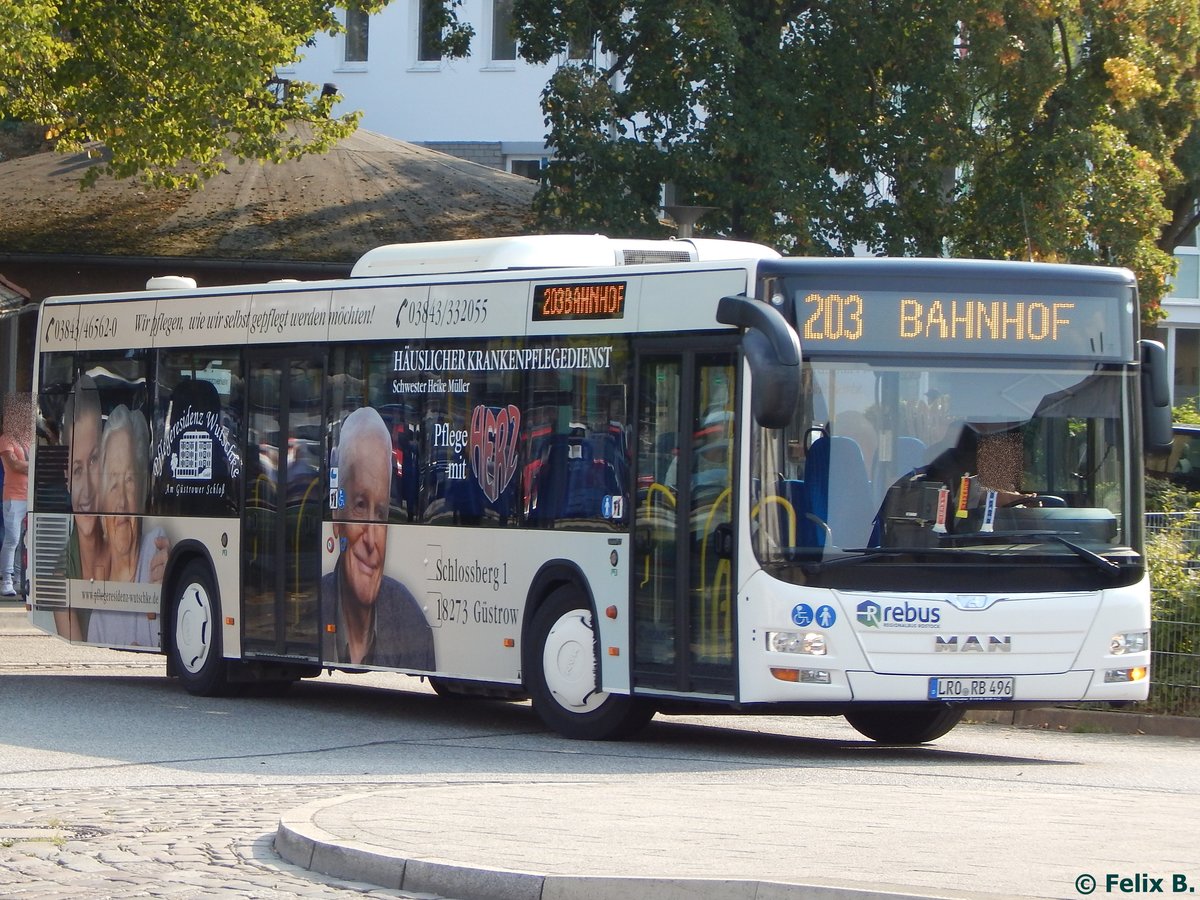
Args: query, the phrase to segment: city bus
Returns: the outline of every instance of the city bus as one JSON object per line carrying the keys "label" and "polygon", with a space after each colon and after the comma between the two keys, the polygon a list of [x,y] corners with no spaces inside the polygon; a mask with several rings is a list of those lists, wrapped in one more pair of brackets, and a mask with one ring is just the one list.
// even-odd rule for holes
{"label": "city bus", "polygon": [[629,737],[657,714],[711,711],[840,716],[876,742],[919,744],[945,735],[970,708],[1006,709],[1085,700],[1124,704],[1148,696],[1150,611],[1142,511],[1142,448],[1169,442],[1169,405],[1162,345],[1137,340],[1137,291],[1131,272],[1103,267],[948,259],[784,258],[760,245],[714,239],[642,241],[573,234],[385,246],[366,252],[346,279],[203,288],[165,277],[138,292],[50,298],[41,306],[35,380],[38,438],[33,456],[28,530],[32,623],[71,642],[166,655],[166,673],[195,695],[231,695],[253,684],[272,689],[327,672],[393,672],[428,680],[440,695],[528,699],[548,728],[575,739]]}

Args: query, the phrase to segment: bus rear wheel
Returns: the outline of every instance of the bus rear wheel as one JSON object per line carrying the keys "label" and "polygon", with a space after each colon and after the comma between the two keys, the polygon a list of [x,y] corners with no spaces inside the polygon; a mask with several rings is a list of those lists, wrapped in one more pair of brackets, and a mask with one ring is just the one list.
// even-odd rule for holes
{"label": "bus rear wheel", "polygon": [[579,589],[570,584],[555,589],[534,615],[530,628],[527,685],[535,710],[549,728],[568,738],[588,740],[612,740],[627,737],[644,727],[654,715],[654,708],[642,700],[625,695],[611,694],[596,689],[596,637],[590,605]]}
{"label": "bus rear wheel", "polygon": [[959,707],[944,705],[916,705],[856,710],[845,713],[845,718],[853,728],[863,735],[880,743],[891,744],[918,744],[936,740],[952,730],[963,718],[965,710]]}
{"label": "bus rear wheel", "polygon": [[170,650],[172,669],[189,693],[202,696],[227,695],[231,690],[221,646],[220,605],[211,572],[204,563],[194,559],[186,565],[175,583],[173,598],[172,632]]}

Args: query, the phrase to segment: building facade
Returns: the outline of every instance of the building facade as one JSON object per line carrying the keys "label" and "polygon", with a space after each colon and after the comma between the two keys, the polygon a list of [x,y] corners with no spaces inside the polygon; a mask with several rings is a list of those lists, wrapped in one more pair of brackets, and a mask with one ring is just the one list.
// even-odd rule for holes
{"label": "building facade", "polygon": [[1172,282],[1170,293],[1163,299],[1162,306],[1168,316],[1152,336],[1162,341],[1167,349],[1170,367],[1174,374],[1172,401],[1173,405],[1200,400],[1200,244],[1194,232],[1186,245],[1176,248],[1174,255],[1178,263],[1178,270]]}
{"label": "building facade", "polygon": [[541,93],[556,66],[564,64],[575,53],[591,53],[590,48],[566,54],[549,65],[532,65],[520,59],[511,32],[512,0],[464,0],[457,15],[474,28],[470,55],[461,59],[444,59],[423,40],[427,11],[442,0],[395,0],[376,15],[346,12],[347,31],[336,36],[320,35],[299,64],[279,72],[280,77],[336,86],[343,98],[334,112],[363,111],[360,127],[496,168],[535,178],[548,156],[544,141],[546,130],[540,104]]}

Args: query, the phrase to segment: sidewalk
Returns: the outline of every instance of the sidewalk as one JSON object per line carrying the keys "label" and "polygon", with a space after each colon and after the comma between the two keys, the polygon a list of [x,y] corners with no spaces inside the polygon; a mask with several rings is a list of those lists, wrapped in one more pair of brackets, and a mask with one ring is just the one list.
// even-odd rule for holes
{"label": "sidewalk", "polygon": [[[1111,821],[1113,808],[1137,808],[1147,800],[1140,792],[1116,789],[1068,797],[1033,778],[976,785],[967,771],[949,777],[964,779],[957,788],[923,791],[885,766],[870,766],[853,780],[799,763],[789,777],[758,769],[717,775],[631,775],[598,781],[536,778],[520,781],[491,778],[394,786],[309,804],[282,816],[275,839],[275,850],[289,862],[330,875],[407,892],[468,900],[912,900],[935,898],[984,900],[1079,897],[1075,880],[1096,871],[1121,871],[1108,842],[1097,838],[1099,823]],[[1194,859],[1194,840],[1173,824],[1195,818],[1186,798],[1162,798],[1137,828],[1123,829],[1119,852],[1123,860]],[[1137,732],[1146,719],[1165,725],[1155,733],[1200,737],[1200,722],[1116,713],[1050,709],[1018,714],[1023,723],[1057,730]]]}
{"label": "sidewalk", "polygon": [[[894,849],[883,857],[861,851],[838,849],[836,866],[813,846],[813,835],[828,834],[827,824],[797,828],[795,805],[786,794],[770,786],[740,783],[664,784],[659,777],[620,783],[566,782],[414,785],[340,797],[303,806],[280,819],[274,849],[287,861],[332,876],[412,893],[468,900],[826,900],[1000,900],[1014,897],[1009,891],[962,891],[970,863],[951,859],[935,878],[948,888],[902,886],[881,881],[881,871],[895,878],[907,831],[896,831]],[[841,834],[853,844],[878,829],[862,820]],[[845,875],[835,883],[821,875],[831,867]],[[866,812],[858,800],[848,804],[858,816]]]}

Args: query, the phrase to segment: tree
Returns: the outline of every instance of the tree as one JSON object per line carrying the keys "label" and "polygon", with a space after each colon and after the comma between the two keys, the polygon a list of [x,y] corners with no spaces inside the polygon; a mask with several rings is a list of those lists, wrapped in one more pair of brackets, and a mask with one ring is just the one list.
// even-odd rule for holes
{"label": "tree", "polygon": [[1157,244],[1169,219],[1165,193],[1184,186],[1183,155],[1200,153],[1184,141],[1200,112],[1195,85],[1199,15],[1196,0],[759,0],[514,0],[522,55],[534,62],[549,61],[582,33],[592,33],[601,51],[594,61],[559,68],[542,95],[550,142],[555,150],[536,203],[546,226],[653,233],[661,228],[656,218],[660,182],[672,182],[697,204],[716,208],[702,220],[707,230],[770,243],[789,253],[972,255],[1128,265],[1138,273],[1146,321],[1153,321],[1174,260]]}
{"label": "tree", "polygon": [[[297,59],[316,33],[343,30],[336,10],[352,5],[368,13],[382,8],[388,0],[19,0],[7,3],[0,19],[0,117],[40,123],[61,150],[77,151],[96,142],[104,146],[104,161],[86,173],[85,182],[104,174],[120,177],[137,176],[157,186],[195,185],[223,169],[222,154],[227,151],[240,159],[278,160],[326,150],[356,127],[359,113],[331,117],[337,95],[306,83],[280,81],[274,73]],[[448,56],[464,55],[472,29],[456,19],[457,0],[442,7],[442,48]]]}
{"label": "tree", "polygon": [[1171,215],[1160,236],[1159,247],[1169,253],[1192,237],[1200,221],[1200,120],[1176,151],[1174,161],[1180,177],[1168,188],[1166,203]]}

